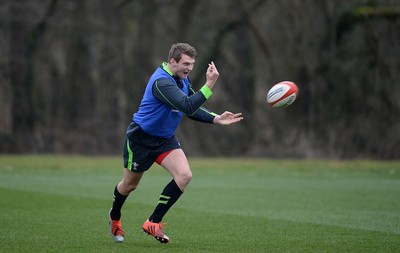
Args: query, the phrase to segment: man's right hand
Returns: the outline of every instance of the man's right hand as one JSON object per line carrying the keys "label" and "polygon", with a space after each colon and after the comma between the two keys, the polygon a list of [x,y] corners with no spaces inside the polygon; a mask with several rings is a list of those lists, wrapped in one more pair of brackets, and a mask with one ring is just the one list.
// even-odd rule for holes
{"label": "man's right hand", "polygon": [[219,77],[219,73],[213,61],[211,61],[211,64],[209,64],[206,74],[206,84],[211,90]]}

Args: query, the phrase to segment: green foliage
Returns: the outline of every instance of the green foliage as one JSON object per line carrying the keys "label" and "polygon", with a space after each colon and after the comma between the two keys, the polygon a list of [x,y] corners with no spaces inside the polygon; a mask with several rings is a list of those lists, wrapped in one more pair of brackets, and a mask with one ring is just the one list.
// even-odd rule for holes
{"label": "green foliage", "polygon": [[169,174],[155,165],[144,177],[138,189],[131,195],[123,209],[123,223],[126,235],[125,243],[115,244],[108,233],[108,212],[112,199],[112,191],[122,174],[120,158],[114,157],[47,156],[0,156],[0,248],[2,252],[400,252],[400,242],[400,162],[356,161],[309,161],[230,159],[191,159],[194,177],[189,188],[164,219],[167,224],[165,231],[172,240],[168,245],[162,245],[140,231],[141,225],[151,212],[163,187],[170,179]]}
{"label": "green foliage", "polygon": [[[81,1],[1,0],[0,8],[0,153],[115,154],[120,151],[124,133],[133,113],[137,110],[150,74],[166,59],[171,43],[187,42],[195,46],[199,55],[190,77],[194,89],[198,91],[205,81],[205,71],[210,61],[215,61],[220,74],[214,95],[203,106],[217,113],[225,111],[242,112],[245,120],[239,124],[229,127],[208,127],[193,122],[182,124],[177,133],[188,154],[206,156],[253,156],[277,158],[364,159],[400,159],[400,102],[399,98],[400,62],[400,1],[388,0],[305,1],[227,0],[178,1],[154,0],[142,1],[120,0]],[[294,81],[299,87],[299,96],[293,105],[283,110],[271,109],[265,101],[266,93],[273,84],[284,80]]]}

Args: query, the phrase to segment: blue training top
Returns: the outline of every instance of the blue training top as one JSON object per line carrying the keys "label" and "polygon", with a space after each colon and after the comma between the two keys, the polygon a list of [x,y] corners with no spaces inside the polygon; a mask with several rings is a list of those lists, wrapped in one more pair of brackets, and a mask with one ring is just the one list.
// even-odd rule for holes
{"label": "blue training top", "polygon": [[192,119],[203,122],[212,123],[216,114],[209,111],[201,106],[212,95],[212,91],[205,85],[198,92],[194,92],[191,86],[189,78],[180,79],[172,75],[171,71],[167,68],[167,63],[164,62],[153,74],[149,80],[142,100],[138,111],[133,116],[132,121],[140,125],[143,131],[150,135],[163,138],[168,138],[173,137],[184,113]]}

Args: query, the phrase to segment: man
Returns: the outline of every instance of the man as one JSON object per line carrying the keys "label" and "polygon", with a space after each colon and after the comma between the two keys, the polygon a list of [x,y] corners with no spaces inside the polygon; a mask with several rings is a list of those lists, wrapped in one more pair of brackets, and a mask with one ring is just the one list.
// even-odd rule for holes
{"label": "man", "polygon": [[138,111],[133,116],[131,124],[127,128],[125,144],[123,149],[124,165],[124,176],[114,189],[114,201],[109,215],[111,235],[116,242],[123,242],[124,234],[121,223],[121,209],[130,192],[136,189],[144,173],[156,162],[168,171],[173,177],[172,181],[168,183],[162,192],[154,212],[142,226],[143,231],[162,243],[169,243],[169,238],[163,233],[161,220],[170,208],[179,198],[191,180],[192,174],[186,157],[175,134],[183,114],[196,121],[225,125],[229,125],[243,120],[242,113],[225,112],[219,115],[209,111],[202,106],[212,94],[212,90],[219,76],[218,70],[213,62],[210,63],[206,72],[206,84],[196,93],[192,88],[188,75],[192,71],[197,55],[195,48],[185,43],[178,43],[171,46],[169,53],[168,62],[164,62],[153,74],[148,83]]}

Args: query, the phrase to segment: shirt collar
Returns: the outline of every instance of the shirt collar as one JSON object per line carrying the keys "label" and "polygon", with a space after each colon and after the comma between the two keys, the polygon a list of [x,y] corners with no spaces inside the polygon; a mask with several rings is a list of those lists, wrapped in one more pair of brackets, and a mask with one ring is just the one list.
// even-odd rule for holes
{"label": "shirt collar", "polygon": [[168,64],[167,62],[163,62],[162,64],[162,68],[169,74],[172,76],[173,76],[173,74],[168,67],[167,63]]}

